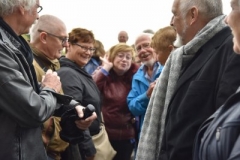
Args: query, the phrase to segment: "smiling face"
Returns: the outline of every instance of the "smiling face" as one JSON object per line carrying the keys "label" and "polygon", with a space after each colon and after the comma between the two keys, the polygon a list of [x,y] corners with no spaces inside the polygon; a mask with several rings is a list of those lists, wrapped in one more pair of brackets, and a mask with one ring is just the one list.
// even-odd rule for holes
{"label": "smiling face", "polygon": [[232,31],[233,36],[233,40],[234,44],[233,48],[236,53],[240,54],[240,8],[239,1],[237,0],[231,0],[231,7],[232,9],[229,15],[226,17],[225,22],[228,24]]}
{"label": "smiling face", "polygon": [[153,65],[156,60],[156,54],[153,49],[150,45],[151,41],[151,36],[146,34],[142,34],[144,35],[141,35],[136,39],[135,46],[137,54],[137,55],[142,63],[146,65],[147,66],[151,67]]}
{"label": "smiling face", "polygon": [[69,41],[68,39],[69,45],[67,55],[65,56],[74,62],[81,67],[84,67],[88,62],[92,56],[95,51],[94,45],[95,43],[95,39],[93,34],[92,31],[82,28],[74,28],[69,34]]}
{"label": "smiling face", "polygon": [[74,44],[70,44],[69,46],[69,50],[66,56],[73,61],[78,65],[81,67],[85,66],[88,62],[92,56],[93,53],[89,50],[94,48],[94,44],[92,43],[88,43],[78,42]]}

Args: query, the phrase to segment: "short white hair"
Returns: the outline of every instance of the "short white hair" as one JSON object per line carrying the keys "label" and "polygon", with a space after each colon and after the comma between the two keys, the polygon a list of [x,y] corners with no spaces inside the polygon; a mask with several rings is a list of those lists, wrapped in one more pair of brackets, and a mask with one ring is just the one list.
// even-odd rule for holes
{"label": "short white hair", "polygon": [[151,40],[154,34],[148,33],[143,33],[145,32],[141,33],[136,37],[134,44],[136,47],[136,41],[140,38],[144,36],[148,36]]}
{"label": "short white hair", "polygon": [[36,5],[37,0],[0,0],[0,16],[3,16],[12,14],[15,8],[21,6],[25,6],[23,7],[27,10],[29,10],[35,5]]}

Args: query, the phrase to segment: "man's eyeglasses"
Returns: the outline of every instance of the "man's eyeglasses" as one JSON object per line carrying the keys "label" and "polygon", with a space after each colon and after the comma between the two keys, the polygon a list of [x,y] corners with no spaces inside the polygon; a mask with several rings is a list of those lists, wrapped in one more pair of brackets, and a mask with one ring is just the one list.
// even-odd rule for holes
{"label": "man's eyeglasses", "polygon": [[37,13],[40,13],[42,11],[43,7],[37,4]]}
{"label": "man's eyeglasses", "polygon": [[44,32],[51,36],[58,38],[60,40],[61,40],[63,46],[67,41],[68,43],[68,37],[63,37],[55,35],[40,29],[38,29],[38,32]]}
{"label": "man's eyeglasses", "polygon": [[147,43],[137,46],[136,51],[139,52],[143,49],[146,49],[151,47],[150,44],[151,43]]}
{"label": "man's eyeglasses", "polygon": [[96,50],[95,48],[89,48],[85,46],[79,45],[81,44],[74,43],[73,44],[78,46],[84,50],[86,52],[89,50],[92,55]]}

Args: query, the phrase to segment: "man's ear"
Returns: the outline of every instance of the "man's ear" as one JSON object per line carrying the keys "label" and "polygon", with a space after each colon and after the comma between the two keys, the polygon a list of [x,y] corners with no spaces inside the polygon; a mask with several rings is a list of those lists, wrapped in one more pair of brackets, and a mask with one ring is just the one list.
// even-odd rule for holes
{"label": "man's ear", "polygon": [[195,21],[196,23],[197,17],[198,19],[198,14],[199,14],[198,10],[195,6],[191,8],[190,11],[190,17],[191,15],[190,20],[190,25],[192,25]]}
{"label": "man's ear", "polygon": [[48,43],[46,41],[47,37],[47,33],[43,32],[40,32],[40,33],[39,37],[41,42],[45,44]]}
{"label": "man's ear", "polygon": [[24,15],[25,14],[25,10],[24,5],[23,7],[22,5],[18,7],[18,10],[21,15]]}

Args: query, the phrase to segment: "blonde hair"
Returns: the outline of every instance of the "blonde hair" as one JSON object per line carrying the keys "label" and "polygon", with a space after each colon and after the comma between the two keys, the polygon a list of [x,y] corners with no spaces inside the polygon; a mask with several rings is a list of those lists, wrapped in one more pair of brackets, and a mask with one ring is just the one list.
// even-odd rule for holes
{"label": "blonde hair", "polygon": [[125,51],[128,51],[126,52],[130,51],[132,55],[133,58],[135,54],[135,53],[134,49],[130,46],[124,43],[119,43],[119,44],[112,46],[108,52],[108,58],[110,62],[114,62],[113,61],[115,58],[117,54],[117,53]]}
{"label": "blonde hair", "polygon": [[176,33],[175,29],[171,26],[167,26],[167,27],[162,28],[157,31],[152,38],[151,45],[151,47],[155,49],[156,51],[156,52],[160,50],[165,51],[169,47],[167,46],[173,45],[173,44],[176,39]]}
{"label": "blonde hair", "polygon": [[94,47],[96,48],[96,52],[95,55],[99,57],[103,57],[105,54],[105,52],[103,44],[100,42],[102,41],[96,40],[95,41]]}

